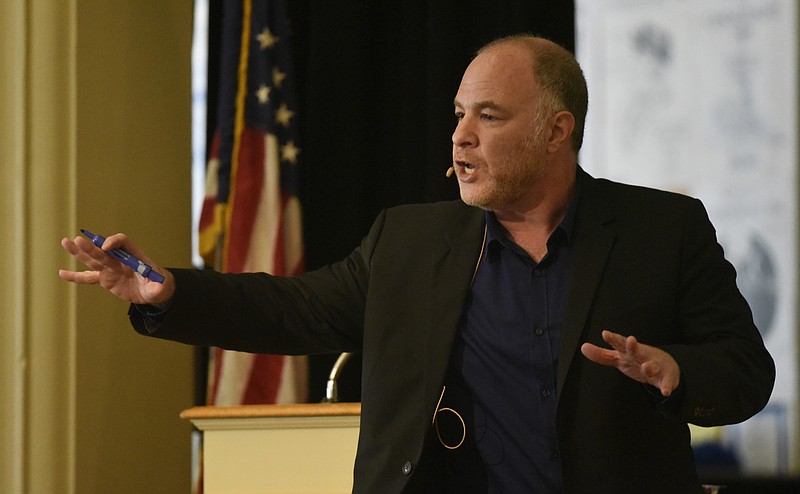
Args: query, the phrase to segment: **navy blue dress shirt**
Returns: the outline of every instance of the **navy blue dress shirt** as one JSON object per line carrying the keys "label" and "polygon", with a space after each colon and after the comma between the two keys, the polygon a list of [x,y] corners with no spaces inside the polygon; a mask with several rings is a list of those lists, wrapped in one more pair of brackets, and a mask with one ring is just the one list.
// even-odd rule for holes
{"label": "navy blue dress shirt", "polygon": [[563,491],[556,426],[556,387],[558,356],[563,319],[571,235],[578,195],[576,191],[564,219],[548,239],[546,255],[537,263],[521,248],[511,241],[492,213],[486,212],[486,241],[452,353],[436,424],[441,459],[448,467],[451,488],[457,487],[460,492],[502,493],[519,492],[558,493]]}

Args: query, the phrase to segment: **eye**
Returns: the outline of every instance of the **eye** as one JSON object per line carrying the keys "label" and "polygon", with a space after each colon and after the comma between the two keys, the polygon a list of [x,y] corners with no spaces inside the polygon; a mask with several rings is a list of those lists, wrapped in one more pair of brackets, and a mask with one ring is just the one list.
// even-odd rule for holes
{"label": "eye", "polygon": [[497,117],[491,114],[487,113],[481,113],[480,117],[481,117],[482,120],[490,121],[494,121],[497,120]]}
{"label": "eye", "polygon": [[455,117],[457,121],[461,121],[464,117],[464,112],[462,111],[456,111],[455,113]]}

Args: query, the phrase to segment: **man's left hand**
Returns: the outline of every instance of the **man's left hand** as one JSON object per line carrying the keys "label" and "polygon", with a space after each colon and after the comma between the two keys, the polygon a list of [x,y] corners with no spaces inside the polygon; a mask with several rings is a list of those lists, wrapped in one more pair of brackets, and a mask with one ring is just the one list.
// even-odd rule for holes
{"label": "man's left hand", "polygon": [[641,343],[633,336],[626,337],[604,329],[601,336],[613,349],[602,348],[590,343],[584,343],[581,347],[581,353],[590,360],[599,364],[614,367],[627,376],[637,381],[655,386],[664,397],[669,397],[678,386],[680,381],[680,368],[674,358],[666,352],[658,348]]}

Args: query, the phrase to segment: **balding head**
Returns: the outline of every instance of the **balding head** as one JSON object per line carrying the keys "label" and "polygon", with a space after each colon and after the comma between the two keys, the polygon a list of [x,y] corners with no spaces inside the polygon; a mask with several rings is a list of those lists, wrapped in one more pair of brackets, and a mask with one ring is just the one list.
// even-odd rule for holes
{"label": "balding head", "polygon": [[582,145],[585,121],[588,105],[588,91],[583,73],[574,56],[567,50],[552,41],[530,35],[515,35],[492,41],[477,51],[476,56],[494,50],[500,50],[512,47],[519,47],[529,52],[534,79],[538,83],[543,105],[542,110],[552,114],[558,111],[569,111],[575,119],[575,127],[572,137],[572,145],[576,154]]}

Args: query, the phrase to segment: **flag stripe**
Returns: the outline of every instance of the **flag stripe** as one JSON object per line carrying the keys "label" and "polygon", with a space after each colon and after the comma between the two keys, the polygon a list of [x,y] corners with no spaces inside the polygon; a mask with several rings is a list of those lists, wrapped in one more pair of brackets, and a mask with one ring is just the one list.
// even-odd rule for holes
{"label": "flag stripe", "polygon": [[275,355],[255,355],[252,361],[251,372],[242,400],[243,403],[275,403],[277,397],[284,365],[284,357]]}
{"label": "flag stripe", "polygon": [[[233,207],[229,208],[229,217],[226,235],[228,248],[225,252],[225,272],[242,272],[255,270],[246,268],[247,258],[252,257],[250,252],[256,252],[259,258],[269,262],[271,253],[253,249],[251,244],[254,238],[263,238],[269,243],[274,242],[270,231],[257,228],[255,223],[266,220],[261,216],[260,205],[265,197],[265,187],[273,186],[265,180],[265,150],[261,136],[255,136],[253,131],[245,130],[241,136],[242,148],[237,160],[238,164],[232,190]],[[268,271],[268,265],[261,269]]]}
{"label": "flag stripe", "polygon": [[215,349],[217,366],[218,371],[212,404],[219,406],[233,406],[247,403],[244,399],[246,389],[252,374],[254,355],[247,353]]}
{"label": "flag stripe", "polygon": [[282,216],[283,222],[282,232],[283,258],[284,274],[289,275],[298,274],[304,270],[304,254],[301,224],[302,224],[302,213],[299,199],[295,196],[284,193],[282,195],[283,212]]}
{"label": "flag stripe", "polygon": [[[225,0],[220,107],[218,113],[220,120],[209,160],[206,195],[200,223],[200,251],[208,265],[225,272],[265,272],[276,275],[294,275],[304,269],[300,203],[297,197],[297,158],[300,151],[293,118],[296,107],[291,87],[292,72],[288,31],[281,0]],[[305,358],[246,354],[216,349],[212,354],[208,398],[210,404],[224,405],[305,401],[307,387],[307,366]]]}

